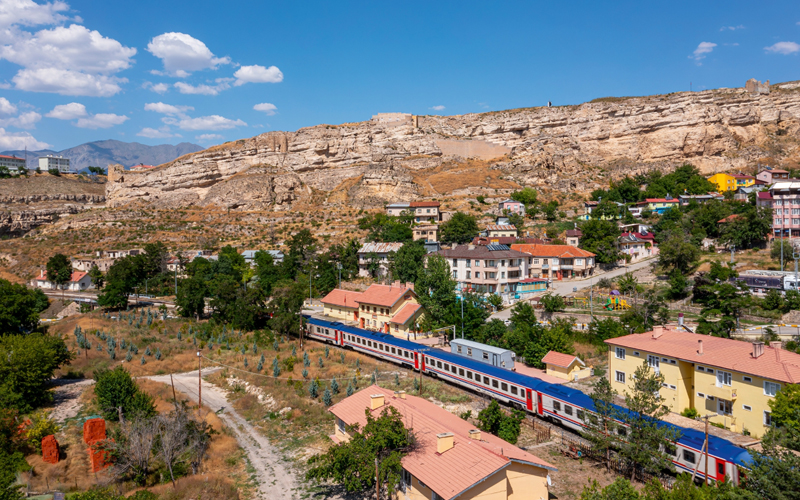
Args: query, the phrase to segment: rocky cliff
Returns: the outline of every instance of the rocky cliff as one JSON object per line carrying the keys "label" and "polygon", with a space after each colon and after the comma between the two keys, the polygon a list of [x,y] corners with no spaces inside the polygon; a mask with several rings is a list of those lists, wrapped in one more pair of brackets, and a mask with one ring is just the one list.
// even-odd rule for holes
{"label": "rocky cliff", "polygon": [[[687,161],[707,172],[739,169],[753,164],[761,156],[790,154],[800,138],[800,88],[795,85],[775,85],[769,95],[755,95],[738,88],[631,98],[611,98],[574,106],[533,108],[445,117],[395,114],[379,115],[366,122],[309,127],[293,132],[273,132],[225,144],[185,156],[150,171],[132,172],[110,167],[106,193],[108,206],[121,206],[136,200],[157,206],[214,205],[231,208],[289,208],[295,200],[316,191],[326,193],[332,202],[377,206],[386,201],[409,200],[420,195],[427,173],[456,158],[479,158],[517,183],[564,191],[580,192],[606,185],[610,178],[657,168],[666,170]],[[783,149],[775,150],[776,137],[781,137]]]}

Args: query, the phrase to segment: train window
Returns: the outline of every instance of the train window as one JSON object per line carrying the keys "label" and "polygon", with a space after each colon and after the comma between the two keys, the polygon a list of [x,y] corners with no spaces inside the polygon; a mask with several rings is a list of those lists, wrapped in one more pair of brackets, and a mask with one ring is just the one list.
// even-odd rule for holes
{"label": "train window", "polygon": [[508,392],[508,387],[507,383],[501,383],[501,390],[505,392]]}
{"label": "train window", "polygon": [[515,386],[511,386],[511,393],[515,395],[517,395],[518,394],[517,387]]}
{"label": "train window", "polygon": [[725,473],[725,464],[722,462],[718,462],[717,465],[718,474],[720,475],[724,475]]}
{"label": "train window", "polygon": [[553,403],[553,407],[555,411],[560,411],[561,409],[561,403],[557,401],[554,401]]}
{"label": "train window", "polygon": [[446,371],[450,371],[450,365],[446,363],[444,365],[444,370]]}
{"label": "train window", "polygon": [[439,369],[443,368],[442,367],[442,363],[439,361],[437,361],[436,364]]}
{"label": "train window", "polygon": [[483,377],[483,384],[488,386],[490,384],[489,379],[488,377],[484,376]]}
{"label": "train window", "polygon": [[379,350],[383,350],[384,348],[383,344],[377,344],[377,346]]}
{"label": "train window", "polygon": [[391,353],[394,354],[396,353],[396,351],[394,347],[391,348]]}
{"label": "train window", "polygon": [[328,335],[330,334],[329,329],[325,329],[325,334]]}
{"label": "train window", "polygon": [[369,347],[373,347],[372,343],[371,341],[367,341],[367,343]]}
{"label": "train window", "polygon": [[665,447],[665,450],[670,456],[677,457],[678,452],[677,447],[674,446],[670,444]]}
{"label": "train window", "polygon": [[410,359],[411,358],[411,354],[410,351],[404,351],[404,355],[405,357]]}
{"label": "train window", "polygon": [[565,405],[565,406],[564,410],[567,415],[572,415],[573,413],[573,408],[569,405]]}
{"label": "train window", "polygon": [[695,453],[691,451],[684,449],[683,452],[683,460],[691,464],[695,464],[696,458]]}
{"label": "train window", "polygon": [[494,388],[498,388],[498,381],[496,379],[492,379],[492,385]]}
{"label": "train window", "polygon": [[582,421],[586,420],[585,419],[585,416],[583,410],[579,410],[581,409],[577,410],[577,418]]}
{"label": "train window", "polygon": [[464,370],[465,369],[459,368],[459,375],[463,377],[465,375]]}
{"label": "train window", "polygon": [[623,437],[627,435],[627,429],[624,427],[618,427],[617,430],[618,435],[623,436]]}
{"label": "train window", "polygon": [[473,373],[471,371],[467,370],[466,375],[468,379],[473,379]]}

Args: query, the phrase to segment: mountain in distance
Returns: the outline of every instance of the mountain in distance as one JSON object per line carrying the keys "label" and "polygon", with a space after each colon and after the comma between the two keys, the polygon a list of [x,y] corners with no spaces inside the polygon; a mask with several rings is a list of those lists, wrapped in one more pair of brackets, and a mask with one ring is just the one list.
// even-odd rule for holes
{"label": "mountain in distance", "polygon": [[[124,142],[116,140],[103,140],[83,144],[60,151],[47,150],[33,151],[27,151],[27,169],[36,169],[38,165],[38,157],[50,155],[62,156],[70,159],[70,165],[73,170],[80,170],[90,166],[97,166],[105,168],[110,164],[121,164],[127,168],[138,164],[153,165],[159,165],[173,160],[183,155],[203,150],[204,148],[195,144],[184,142],[174,145],[166,144],[154,146],[150,146],[135,142]],[[24,158],[26,153],[24,150],[1,151],[0,154]]]}

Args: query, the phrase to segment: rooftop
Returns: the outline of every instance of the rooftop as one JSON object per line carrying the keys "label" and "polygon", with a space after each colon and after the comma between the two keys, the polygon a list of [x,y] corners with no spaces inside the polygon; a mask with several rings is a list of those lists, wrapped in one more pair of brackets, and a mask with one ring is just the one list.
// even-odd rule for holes
{"label": "rooftop", "polygon": [[405,325],[422,306],[416,303],[408,303],[402,307],[398,313],[393,316],[390,322],[401,325]]}
{"label": "rooftop", "polygon": [[510,350],[492,346],[485,344],[469,340],[456,338],[452,340],[451,339],[450,344],[461,345],[467,347],[484,350],[485,351],[499,354],[504,353],[510,352]]}
{"label": "rooftop", "polygon": [[358,306],[357,299],[361,297],[362,292],[351,291],[339,289],[335,289],[320,300],[324,304],[333,305],[343,307],[357,308]]}
{"label": "rooftop", "polygon": [[581,359],[576,356],[557,352],[553,351],[549,351],[542,359],[542,363],[548,364],[565,368],[568,368],[576,359],[581,365],[585,366],[585,363]]}
{"label": "rooftop", "polygon": [[[661,329],[656,328],[653,332],[634,334],[607,340],[606,344],[633,349],[638,349],[655,354],[674,357],[688,362],[736,371],[768,379],[789,383],[800,383],[800,354],[782,349],[779,343],[763,347],[763,354],[754,357],[754,343],[697,334],[665,328]],[[698,352],[702,340],[702,354]]]}
{"label": "rooftop", "polygon": [[502,224],[491,224],[486,226],[487,231],[515,231],[518,229],[514,226],[509,224],[510,225]]}
{"label": "rooftop", "polygon": [[456,245],[451,249],[444,249],[434,253],[440,255],[446,258],[492,259],[517,258],[525,258],[529,255],[512,249],[498,250],[492,250],[486,245]]}
{"label": "rooftop", "polygon": [[581,237],[583,232],[579,229],[571,229],[566,231],[566,236],[569,237]]}
{"label": "rooftop", "polygon": [[383,285],[373,284],[367,290],[363,292],[356,298],[356,302],[376,305],[388,307],[392,307],[400,299],[409,293],[415,296],[413,283],[404,284],[399,282],[396,282],[390,285]]}
{"label": "rooftop", "polygon": [[511,236],[498,236],[484,237],[478,236],[473,239],[472,244],[475,245],[487,245],[498,244],[509,245],[517,243],[546,244],[550,239],[545,239],[529,237]]}
{"label": "rooftop", "polygon": [[376,254],[384,253],[397,252],[403,245],[403,243],[378,243],[374,242],[372,243],[366,243],[359,249],[358,253],[378,253]]}
{"label": "rooftop", "polygon": [[[454,498],[469,490],[486,478],[503,469],[513,462],[521,463],[545,469],[556,470],[554,466],[538,457],[485,432],[481,432],[479,440],[470,438],[470,431],[476,430],[472,424],[424,399],[413,396],[397,397],[392,391],[373,385],[358,392],[331,407],[329,411],[349,425],[358,424],[362,429],[366,422],[365,409],[376,417],[389,406],[394,407],[402,416],[406,426],[413,429],[417,444],[416,449],[404,456],[401,461],[404,468],[445,500]],[[437,434],[453,433],[453,447],[440,453],[437,447]],[[371,411],[371,395],[384,395],[384,404]]]}
{"label": "rooftop", "polygon": [[648,203],[678,203],[679,201],[678,199],[674,198],[647,198],[644,200]]}
{"label": "rooftop", "polygon": [[728,223],[740,218],[740,214],[732,214],[722,219],[717,221],[717,223]]}
{"label": "rooftop", "polygon": [[412,202],[408,204],[412,208],[436,207],[440,207],[440,203],[435,201],[425,201],[421,202]]}
{"label": "rooftop", "polygon": [[579,258],[594,257],[596,254],[575,247],[570,245],[548,245],[526,244],[513,244],[512,249],[537,257]]}
{"label": "rooftop", "polygon": [[[73,270],[68,282],[78,282],[89,273]],[[41,270],[40,275],[34,279],[41,281],[47,281],[47,270]]]}

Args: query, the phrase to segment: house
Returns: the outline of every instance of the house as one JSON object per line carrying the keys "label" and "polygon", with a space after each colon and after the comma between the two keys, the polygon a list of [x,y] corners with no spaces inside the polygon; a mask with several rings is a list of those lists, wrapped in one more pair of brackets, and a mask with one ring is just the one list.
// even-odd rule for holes
{"label": "house", "polygon": [[412,237],[413,241],[422,240],[428,242],[438,242],[439,238],[439,229],[438,225],[434,224],[422,224],[417,226],[412,227]]}
{"label": "house", "polygon": [[435,253],[446,259],[449,265],[453,280],[457,282],[457,291],[497,294],[504,298],[507,302],[516,297],[517,284],[528,277],[528,255],[512,249],[505,245],[455,245],[450,249],[444,249]]}
{"label": "house", "polygon": [[384,276],[388,273],[389,253],[396,253],[403,245],[403,243],[366,243],[358,250],[358,256],[359,276],[364,277],[379,277]]}
{"label": "house", "polygon": [[708,178],[708,180],[717,186],[717,191],[722,194],[726,191],[735,190],[741,187],[749,187],[755,185],[755,177],[742,174],[737,174],[717,173]]}
{"label": "house", "polygon": [[49,170],[56,170],[61,173],[71,173],[69,158],[65,158],[62,156],[47,155],[47,156],[38,158],[38,168],[42,171],[46,172]]}
{"label": "house", "polygon": [[106,273],[114,263],[116,259],[88,258],[72,258],[71,261],[72,268],[79,271],[88,272],[92,267],[96,266],[101,273]]}
{"label": "house", "polygon": [[623,233],[628,232],[648,233],[651,229],[653,225],[649,224],[640,222],[639,223],[625,224],[620,224],[619,228]]}
{"label": "house", "polygon": [[565,234],[566,244],[571,246],[578,247],[582,234],[581,230],[576,228],[577,229],[573,229],[567,230]]}
{"label": "house", "polygon": [[355,322],[360,328],[387,333],[400,336],[406,336],[418,330],[416,326],[423,316],[425,311],[418,302],[413,283],[403,283],[396,281],[390,285],[372,285],[365,291],[359,292],[336,289],[332,291],[322,299],[324,315],[350,322]]}
{"label": "house", "polygon": [[92,285],[92,281],[87,272],[73,270],[73,271],[68,282],[63,285],[59,288],[55,283],[51,283],[47,278],[47,270],[41,270],[40,275],[33,279],[31,283],[31,286],[42,289],[61,289],[69,291],[80,291],[89,289]]}
{"label": "house", "polygon": [[756,179],[762,181],[768,185],[780,181],[789,179],[789,172],[785,170],[779,169],[771,169],[767,168],[767,169],[762,170],[756,174]]}
{"label": "house", "polygon": [[512,225],[508,224],[491,224],[487,226],[485,231],[488,238],[497,237],[517,237],[518,232],[516,227]]}
{"label": "house", "polygon": [[588,220],[591,218],[591,214],[593,210],[597,207],[598,203],[597,201],[588,201],[584,202],[584,215],[580,218],[584,220]]}
{"label": "house", "polygon": [[96,251],[96,256],[100,258],[106,258],[114,260],[123,258],[129,256],[135,256],[144,253],[144,249],[140,248],[135,249],[121,250]]}
{"label": "house", "polygon": [[654,235],[650,233],[627,232],[621,234],[617,241],[620,252],[626,257],[624,261],[630,263],[634,263],[650,257],[658,255],[659,250],[655,242]]}
{"label": "house", "polygon": [[529,273],[526,278],[566,279],[578,277],[587,277],[593,274],[595,266],[595,254],[569,245],[547,245],[525,244],[513,244],[511,248],[529,255]]}
{"label": "house", "polygon": [[471,244],[476,245],[510,245],[516,243],[543,244],[547,244],[551,241],[548,237],[543,238],[523,237],[497,237],[477,236],[472,240]]}
{"label": "house", "polygon": [[701,415],[716,414],[710,421],[724,426],[735,432],[749,431],[753,437],[762,437],[772,424],[769,403],[784,385],[800,383],[800,354],[782,349],[781,342],[772,342],[767,347],[761,342],[748,342],[698,334],[657,326],[652,332],[624,336],[604,341],[609,345],[609,378],[614,388],[620,393],[632,390],[634,371],[644,363],[665,377],[660,393],[672,412],[679,413],[689,408],[695,408]]}
{"label": "house", "polygon": [[386,206],[387,215],[392,216],[399,216],[406,212],[410,212],[410,206],[409,202],[400,202],[396,203],[393,203]]}
{"label": "house", "polygon": [[531,294],[541,293],[547,290],[547,278],[528,278],[519,281],[517,285],[517,295],[522,299],[529,299]]}
{"label": "house", "polygon": [[0,167],[4,167],[8,169],[9,173],[16,174],[26,170],[26,160],[23,158],[19,158],[15,156],[0,155]]}
{"label": "house", "polygon": [[245,262],[251,266],[255,266],[255,256],[258,251],[256,250],[246,250],[241,253],[241,255],[245,260]]}
{"label": "house", "polygon": [[719,193],[706,193],[708,194],[696,195],[682,194],[678,196],[679,204],[681,206],[688,206],[692,201],[696,201],[699,204],[703,204],[711,200],[717,200],[721,201],[725,198]]}
{"label": "house", "polygon": [[[679,204],[679,200],[672,198],[668,194],[667,198],[647,198],[645,201],[635,204],[643,210],[648,209],[655,213],[662,214],[673,207],[677,207]],[[642,215],[640,211],[638,215]]]}
{"label": "house", "polygon": [[413,202],[409,203],[409,209],[411,210],[414,217],[414,222],[419,223],[432,223],[441,221],[440,210],[439,212],[440,202]]}
{"label": "house", "polygon": [[367,422],[367,415],[377,418],[391,407],[401,415],[405,424],[413,433],[416,441],[415,448],[401,458],[401,481],[395,499],[467,500],[481,498],[503,500],[522,498],[545,500],[549,498],[549,471],[558,470],[546,461],[495,436],[477,429],[469,422],[425,399],[372,385],[331,406],[329,410],[336,418],[331,439],[336,443],[350,441],[354,426],[363,429]]}
{"label": "house", "polygon": [[505,213],[506,209],[510,213],[515,213],[524,216],[525,214],[525,205],[518,201],[511,199],[507,199],[500,202],[499,205],[500,213]]}
{"label": "house", "polygon": [[591,376],[591,368],[587,368],[584,362],[576,356],[553,351],[549,351],[542,359],[542,363],[546,364],[546,374],[559,378],[571,381],[574,381]]}

